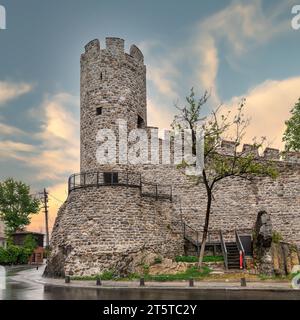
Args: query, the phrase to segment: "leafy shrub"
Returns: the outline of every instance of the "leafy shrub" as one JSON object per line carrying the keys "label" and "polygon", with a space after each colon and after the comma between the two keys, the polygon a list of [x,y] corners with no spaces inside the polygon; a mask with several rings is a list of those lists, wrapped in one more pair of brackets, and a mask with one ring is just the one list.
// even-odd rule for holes
{"label": "leafy shrub", "polygon": [[154,260],[154,264],[158,264],[162,263],[162,258],[160,257],[156,257]]}
{"label": "leafy shrub", "polygon": [[35,236],[31,234],[30,234],[26,235],[26,236],[24,240],[24,245],[23,243],[24,248],[28,249],[33,251],[38,246],[37,241]]}
{"label": "leafy shrub", "polygon": [[278,232],[274,231],[272,235],[272,240],[274,243],[278,243],[283,239],[281,234]]}
{"label": "leafy shrub", "polygon": [[175,259],[176,262],[196,262],[198,261],[198,257],[194,256],[176,256]]}
{"label": "leafy shrub", "polygon": [[22,264],[27,264],[30,257],[34,249],[13,245],[9,244],[7,248],[4,248],[0,247],[0,263],[1,265]]}
{"label": "leafy shrub", "polygon": [[[184,262],[193,263],[198,262],[198,257],[194,256],[176,256],[175,261],[178,262]],[[204,256],[203,258],[203,262],[219,262],[224,260],[223,257],[224,256]]]}

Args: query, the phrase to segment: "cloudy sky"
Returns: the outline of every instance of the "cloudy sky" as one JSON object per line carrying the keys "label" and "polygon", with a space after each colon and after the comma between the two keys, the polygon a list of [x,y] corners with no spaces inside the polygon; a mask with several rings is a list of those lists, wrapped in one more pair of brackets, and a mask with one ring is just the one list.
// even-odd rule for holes
{"label": "cloudy sky", "polygon": [[[147,67],[148,113],[149,124],[167,128],[175,115],[174,103],[183,101],[192,86],[199,95],[206,89],[212,90],[207,110],[223,103],[226,108],[233,108],[242,97],[247,98],[247,114],[252,120],[246,138],[251,140],[253,136],[266,136],[273,147],[283,148],[281,140],[284,129],[284,122],[289,116],[289,111],[300,96],[300,32],[291,28],[291,9],[298,1],[255,0],[251,1],[187,0],[183,1],[163,0],[75,0],[0,0],[0,4],[5,6],[7,14],[7,30],[0,30],[0,180],[10,176],[24,181],[32,186],[32,193],[40,191],[46,186],[50,192],[50,224],[54,222],[57,209],[67,194],[67,179],[70,174],[79,171],[79,59],[85,44],[96,37],[103,43],[106,36],[124,37],[127,50],[133,42],[142,49]],[[43,214],[33,218],[31,229],[43,231]]]}

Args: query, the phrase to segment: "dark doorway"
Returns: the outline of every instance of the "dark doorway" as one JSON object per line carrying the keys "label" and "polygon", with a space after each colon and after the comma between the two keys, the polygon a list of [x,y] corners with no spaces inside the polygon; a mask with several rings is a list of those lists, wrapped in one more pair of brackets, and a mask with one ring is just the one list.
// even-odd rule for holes
{"label": "dark doorway", "polygon": [[245,251],[245,255],[250,256],[254,255],[253,254],[252,243],[252,239],[251,235],[240,235],[240,238]]}

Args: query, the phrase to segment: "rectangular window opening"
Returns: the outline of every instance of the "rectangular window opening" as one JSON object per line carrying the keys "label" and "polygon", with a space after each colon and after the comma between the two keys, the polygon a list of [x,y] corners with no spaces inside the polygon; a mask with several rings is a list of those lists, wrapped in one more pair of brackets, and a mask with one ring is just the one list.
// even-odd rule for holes
{"label": "rectangular window opening", "polygon": [[104,172],[103,174],[104,184],[108,185],[117,184],[118,184],[118,172]]}
{"label": "rectangular window opening", "polygon": [[96,110],[96,115],[101,115],[102,113],[102,107],[97,107]]}

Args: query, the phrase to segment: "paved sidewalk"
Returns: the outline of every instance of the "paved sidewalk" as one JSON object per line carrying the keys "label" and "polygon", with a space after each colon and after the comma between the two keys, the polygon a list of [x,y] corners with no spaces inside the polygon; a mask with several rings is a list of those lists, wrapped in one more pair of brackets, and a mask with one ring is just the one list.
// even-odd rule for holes
{"label": "paved sidewalk", "polygon": [[291,285],[291,281],[274,281],[270,280],[258,281],[252,281],[248,280],[246,287],[242,287],[239,281],[233,280],[226,281],[218,280],[215,281],[209,280],[194,281],[194,287],[189,287],[189,281],[168,281],[164,282],[150,281],[146,281],[144,287],[141,287],[139,280],[125,281],[101,280],[101,286],[97,286],[95,281],[72,280],[68,285],[64,279],[42,278],[44,266],[40,266],[38,271],[30,270],[19,271],[18,277],[25,281],[34,281],[44,285],[61,287],[92,288],[121,288],[136,288],[145,289],[149,288],[154,289],[158,289],[162,288],[166,289],[170,288],[187,289],[191,290],[196,289],[206,289],[245,290],[286,290],[299,291],[300,296],[300,290],[294,290]]}
{"label": "paved sidewalk", "polygon": [[101,286],[97,286],[95,281],[87,281],[71,280],[70,284],[65,283],[64,279],[55,279],[43,278],[36,281],[38,281],[46,285],[55,286],[88,288],[148,288],[157,289],[161,288],[165,288],[196,289],[222,289],[233,290],[237,289],[250,290],[293,290],[290,282],[269,282],[265,281],[257,282],[247,282],[246,288],[241,286],[240,282],[233,282],[219,281],[215,282],[211,281],[194,281],[194,287],[189,287],[189,282],[187,281],[150,282],[145,282],[145,286],[141,287],[139,281],[114,281],[108,280],[102,281]]}

